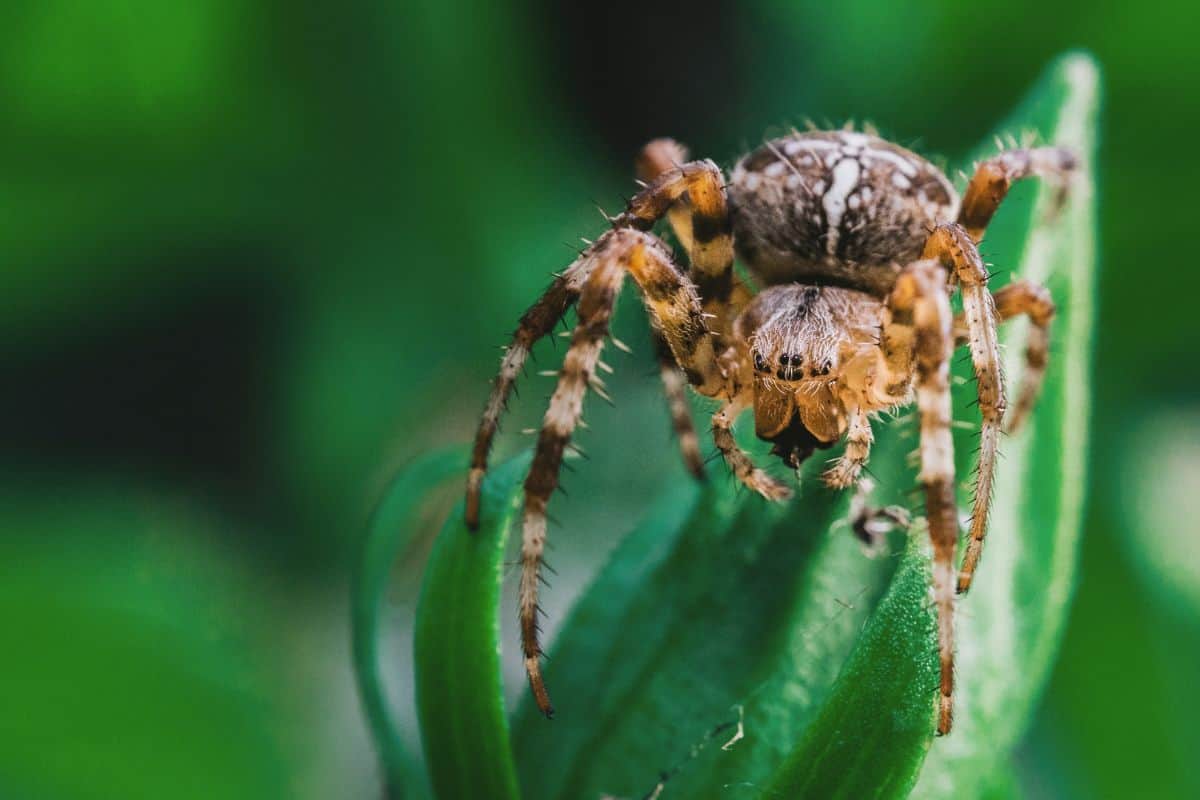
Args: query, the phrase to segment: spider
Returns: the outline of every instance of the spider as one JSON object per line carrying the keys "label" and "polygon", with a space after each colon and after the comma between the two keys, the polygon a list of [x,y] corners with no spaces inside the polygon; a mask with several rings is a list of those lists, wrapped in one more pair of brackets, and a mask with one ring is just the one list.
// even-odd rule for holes
{"label": "spider", "polygon": [[[686,465],[698,477],[703,475],[699,446],[685,398],[685,384],[722,404],[712,417],[712,439],[736,479],[772,502],[789,499],[792,489],[753,464],[731,433],[736,417],[752,408],[757,437],[773,444],[771,451],[794,469],[815,451],[845,440],[844,452],[822,476],[831,488],[856,486],[873,445],[871,415],[916,402],[920,421],[919,472],[933,552],[932,584],[937,616],[940,675],[936,730],[944,736],[952,727],[955,594],[969,590],[987,530],[997,444],[1002,424],[1016,430],[1034,405],[1046,367],[1053,302],[1045,287],[1018,280],[992,294],[977,246],[1013,182],[1034,175],[1065,185],[1077,161],[1068,150],[1052,147],[1009,149],[978,164],[961,200],[947,177],[926,159],[873,133],[847,130],[792,132],[741,157],[727,180],[712,160],[690,160],[686,148],[669,138],[650,141],[637,158],[640,192],[524,314],[507,349],[478,429],[467,485],[465,515],[469,529],[478,527],[481,485],[499,417],[531,347],[577,303],[577,321],[542,425],[524,490],[519,606],[524,662],[534,699],[547,718],[554,714],[540,669],[537,597],[547,530],[546,508],[588,387],[604,392],[595,372],[619,289],[627,273],[636,282],[652,322],[663,385]],[[954,562],[959,532],[951,432],[950,355],[963,344],[970,346],[981,417],[977,475],[967,548],[956,578]],[[1030,318],[1025,379],[1008,420],[995,326],[1020,314]],[[689,259],[683,267],[652,228],[665,217]],[[732,271],[735,253],[762,288],[756,293]],[[950,300],[955,287],[961,293],[962,313],[952,316]]]}

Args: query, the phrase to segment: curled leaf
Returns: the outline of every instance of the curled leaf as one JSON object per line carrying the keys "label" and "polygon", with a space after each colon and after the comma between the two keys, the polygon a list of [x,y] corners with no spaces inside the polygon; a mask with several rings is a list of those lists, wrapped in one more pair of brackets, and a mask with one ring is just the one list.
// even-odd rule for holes
{"label": "curled leaf", "polygon": [[437,539],[427,565],[419,601],[414,638],[417,707],[430,781],[438,798],[483,797],[500,799],[520,797],[509,741],[501,675],[498,613],[504,552],[516,497],[530,460],[528,452],[494,469],[483,484],[481,521],[477,531],[467,530],[462,502],[454,507]]}
{"label": "curled leaf", "polygon": [[389,798],[399,800],[411,779],[412,759],[403,746],[397,724],[389,708],[379,661],[380,614],[393,565],[413,535],[412,518],[417,507],[432,489],[452,475],[460,473],[467,457],[466,448],[457,446],[420,456],[398,473],[372,513],[364,540],[361,560],[356,566],[351,589],[352,612],[351,617],[352,651],[356,682],[371,733],[378,751]]}

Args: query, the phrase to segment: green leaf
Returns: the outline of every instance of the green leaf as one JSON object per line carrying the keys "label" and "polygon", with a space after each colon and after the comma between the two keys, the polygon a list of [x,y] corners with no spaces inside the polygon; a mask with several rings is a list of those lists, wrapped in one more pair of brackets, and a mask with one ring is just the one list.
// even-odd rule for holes
{"label": "green leaf", "polygon": [[932,647],[936,640],[934,621],[925,604],[931,574],[920,537],[912,536],[899,570],[842,670],[820,714],[807,729],[803,738],[777,771],[768,796],[850,798],[873,796],[905,796],[911,788],[932,738],[932,714],[929,698],[938,685],[938,669],[934,659],[913,650],[914,642]]}
{"label": "green leaf", "polygon": [[481,797],[501,799],[519,797],[503,701],[498,616],[503,559],[515,499],[531,457],[527,452],[491,471],[483,486],[481,523],[478,531],[469,531],[464,523],[462,502],[456,505],[438,537],[426,568],[418,606],[414,639],[417,707],[429,776],[438,798]]}
{"label": "green leaf", "polygon": [[1200,464],[1200,412],[1172,408],[1147,414],[1131,424],[1123,434],[1121,449],[1128,453],[1111,487],[1122,521],[1120,542],[1128,551],[1130,564],[1135,567],[1146,590],[1164,609],[1173,609],[1182,616],[1200,621],[1200,553],[1193,539],[1179,534],[1193,527],[1193,521],[1200,516],[1200,499],[1195,492],[1195,464]]}
{"label": "green leaf", "polygon": [[411,779],[411,758],[403,746],[397,724],[390,711],[380,670],[378,648],[380,615],[392,568],[414,533],[412,516],[431,489],[451,476],[459,474],[467,462],[466,447],[455,446],[421,456],[405,467],[394,479],[372,514],[364,541],[361,558],[352,581],[352,650],[356,683],[372,735],[379,753],[389,797],[398,799]]}

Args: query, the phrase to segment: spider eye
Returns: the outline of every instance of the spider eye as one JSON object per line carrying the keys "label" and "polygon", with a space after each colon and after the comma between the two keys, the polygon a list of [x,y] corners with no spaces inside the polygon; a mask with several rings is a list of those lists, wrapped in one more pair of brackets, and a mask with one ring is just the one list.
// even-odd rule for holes
{"label": "spider eye", "polygon": [[827,375],[831,370],[832,364],[831,360],[827,360],[823,363],[821,371],[821,375]]}
{"label": "spider eye", "polygon": [[799,354],[793,354],[791,357],[791,362],[792,366],[797,367],[801,366],[802,362],[802,356]]}
{"label": "spider eye", "polygon": [[767,369],[767,365],[761,354],[757,352],[753,352],[753,362],[756,370],[760,371],[764,371]]}

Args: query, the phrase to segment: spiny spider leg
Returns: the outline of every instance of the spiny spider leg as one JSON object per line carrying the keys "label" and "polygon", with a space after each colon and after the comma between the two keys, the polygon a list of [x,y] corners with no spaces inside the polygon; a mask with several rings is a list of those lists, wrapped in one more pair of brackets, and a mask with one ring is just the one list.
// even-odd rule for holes
{"label": "spiny spider leg", "polygon": [[728,278],[733,262],[732,226],[723,174],[711,160],[689,162],[669,169],[659,174],[630,200],[626,211],[613,220],[614,227],[632,227],[644,231],[648,230],[681,200],[686,200],[690,215],[673,215],[672,224],[679,223],[677,234],[688,255],[693,272],[701,273],[709,279]]}
{"label": "spiny spider leg", "polygon": [[998,443],[1006,401],[1000,366],[996,314],[992,296],[987,287],[988,273],[973,241],[962,226],[954,223],[936,227],[925,244],[924,257],[937,259],[949,270],[960,287],[968,340],[977,386],[977,395],[982,419],[969,541],[958,581],[958,593],[968,591],[981,554],[988,523]]}
{"label": "spiny spider leg", "polygon": [[585,253],[552,282],[545,292],[522,316],[507,348],[476,434],[466,491],[465,518],[468,529],[478,529],[480,509],[480,492],[492,443],[509,396],[534,344],[552,331],[578,297],[592,267],[591,255]]}
{"label": "spiny spider leg", "polygon": [[598,263],[584,286],[578,310],[578,320],[544,419],[532,464],[524,485],[525,499],[521,556],[522,570],[519,592],[519,611],[526,670],[538,706],[549,718],[553,713],[540,671],[541,650],[538,641],[537,600],[540,571],[546,537],[546,506],[550,495],[557,486],[563,453],[581,413],[583,399],[601,351],[623,275],[608,263]]}
{"label": "spiny spider leg", "polygon": [[[686,249],[694,267],[717,280],[731,274],[733,255],[731,226],[723,176],[716,164],[707,160],[674,166],[657,176],[650,184],[631,199],[627,210],[612,220],[615,231],[631,228],[647,232],[680,200],[686,198],[690,212],[689,224],[691,232]],[[480,493],[492,440],[509,394],[534,342],[547,334],[577,298],[598,246],[597,241],[572,265],[523,316],[494,385],[477,433],[467,485],[465,519],[469,528],[477,529],[479,520]],[[713,370],[706,383],[697,386],[697,391],[711,396],[721,390],[720,370]],[[698,306],[697,319],[702,325],[703,319]],[[687,375],[689,382],[695,383],[696,375]],[[695,289],[689,283],[688,289],[695,295]],[[676,343],[669,342],[674,353]]]}
{"label": "spiny spider leg", "polygon": [[952,725],[954,666],[954,561],[958,535],[954,472],[953,443],[951,436],[951,398],[949,386],[949,358],[952,350],[951,317],[945,271],[935,260],[914,262],[901,273],[889,298],[884,331],[885,341],[911,341],[917,376],[916,390],[920,421],[920,480],[925,490],[928,526],[934,552],[933,583],[938,623],[938,645],[940,668],[939,735],[947,735]]}
{"label": "spiny spider leg", "polygon": [[[1067,179],[1078,166],[1077,158],[1069,149],[1056,147],[1013,149],[979,163],[962,199],[958,220],[976,244],[981,241],[993,216],[1015,182],[1031,176],[1057,181],[1061,192],[1065,192]],[[1043,286],[1012,284],[1010,293],[1000,300],[1006,289],[995,294],[997,308],[1003,321],[1017,314],[1027,313],[1033,323],[1026,349],[1027,370],[1010,419],[1007,424],[1007,431],[1016,431],[1030,412],[1038,396],[1044,375],[1048,353],[1048,325],[1054,313],[1054,306]],[[960,591],[965,591],[971,580],[969,573],[963,585],[960,577]],[[956,320],[956,338],[966,338],[959,334],[960,329]],[[969,572],[973,572],[974,565],[972,561]]]}
{"label": "spiny spider leg", "polygon": [[[637,155],[635,162],[635,171],[638,179],[645,187],[652,183],[664,173],[681,167],[691,159],[687,147],[671,138],[660,138],[648,142]],[[686,194],[668,209],[666,216],[679,242],[687,250],[692,242],[691,232],[692,228],[690,204]]]}
{"label": "spiny spider leg", "polygon": [[[714,321],[709,328],[722,340],[720,350],[728,343],[730,325],[737,314],[751,299],[750,293],[732,270],[733,258],[730,217],[727,207],[723,177],[709,162],[692,162],[684,167],[689,154],[685,146],[671,139],[654,139],[642,148],[636,162],[638,178],[652,186],[664,175],[676,169],[682,174],[692,169],[691,186],[668,210],[666,216],[677,238],[689,256],[691,267],[688,275],[699,291],[704,312]],[[692,201],[693,196],[707,204],[698,206]]]}
{"label": "spiny spider leg", "polygon": [[726,404],[712,416],[712,431],[714,442],[735,477],[744,485],[770,501],[781,501],[789,499],[793,494],[790,487],[774,478],[753,464],[749,457],[738,445],[732,433],[732,425],[741,412],[748,407],[748,400],[740,398]]}
{"label": "spiny spider leg", "polygon": [[563,452],[579,419],[583,400],[601,351],[615,301],[627,270],[640,288],[646,306],[680,366],[693,384],[716,395],[724,383],[694,288],[677,270],[665,245],[654,236],[634,230],[620,229],[608,232],[597,241],[592,250],[594,263],[578,305],[578,320],[545,416],[525,486],[519,608],[525,664],[533,694],[540,710],[549,717],[554,713],[540,670],[541,649],[538,638],[538,586],[546,535],[546,505],[558,482]]}
{"label": "spiny spider leg", "polygon": [[678,366],[667,342],[658,331],[653,331],[653,337],[662,385],[673,427],[686,468],[695,478],[704,479],[705,471],[697,434],[691,415],[691,409],[686,395],[687,379]]}
{"label": "spiny spider leg", "polygon": [[[669,346],[658,331],[653,331],[655,353],[672,423],[687,470],[698,479],[704,479],[704,465],[699,446],[699,442],[686,396],[686,378],[676,365]],[[683,145],[668,138],[654,139],[645,145],[637,156],[635,168],[638,179],[646,186],[662,174],[683,165],[689,158],[688,150]],[[668,209],[666,216],[678,240],[686,247],[691,246],[691,209],[686,196],[681,198]]]}
{"label": "spiny spider leg", "polygon": [[[1031,323],[1025,349],[1025,370],[1015,405],[1010,411],[1005,427],[1006,432],[1012,433],[1018,430],[1035,404],[1043,382],[1049,356],[1049,327],[1056,313],[1056,307],[1047,288],[1026,280],[1021,280],[1005,287],[992,294],[1000,324],[1020,315],[1026,315]],[[967,344],[968,334],[965,316],[961,314],[955,317],[954,330],[957,346]]]}
{"label": "spiny spider leg", "polygon": [[999,154],[980,163],[962,199],[958,221],[976,243],[980,242],[994,214],[1015,181],[1034,176],[1061,180],[1065,190],[1065,179],[1077,165],[1077,159],[1069,150],[1057,147],[1043,147],[1028,149],[1014,149]]}

